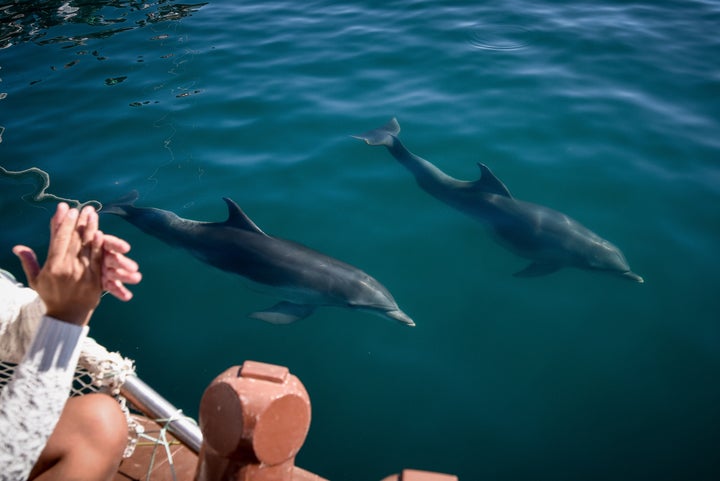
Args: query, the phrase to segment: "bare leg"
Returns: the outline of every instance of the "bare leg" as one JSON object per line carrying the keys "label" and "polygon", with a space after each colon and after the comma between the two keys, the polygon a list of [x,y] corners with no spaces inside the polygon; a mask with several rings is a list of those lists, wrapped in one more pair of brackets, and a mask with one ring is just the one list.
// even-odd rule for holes
{"label": "bare leg", "polygon": [[110,481],[118,468],[127,440],[128,429],[125,417],[116,401],[107,395],[95,393],[69,399],[51,437],[31,473],[29,480],[46,481]]}

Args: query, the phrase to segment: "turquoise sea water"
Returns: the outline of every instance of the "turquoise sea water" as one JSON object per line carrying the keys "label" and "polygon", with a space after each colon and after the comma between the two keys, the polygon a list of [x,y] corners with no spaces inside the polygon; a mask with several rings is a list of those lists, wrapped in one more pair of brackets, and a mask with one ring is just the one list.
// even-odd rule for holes
{"label": "turquoise sea water", "polygon": [[[246,317],[276,301],[246,289],[238,279],[156,241],[116,216],[102,217],[102,229],[130,240],[145,277],[128,304],[106,297],[94,317],[91,334],[102,343],[136,360],[139,375],[192,417],[205,387],[219,372],[246,359],[285,365],[304,382],[313,403],[313,425],[296,463],[331,480],[378,480],[405,467],[452,473],[464,480],[720,480],[720,257],[717,252],[720,239],[720,2],[716,0],[650,2],[576,1],[437,2],[433,1],[342,2],[131,2],[2,2],[0,9],[0,165],[14,171],[36,166],[51,174],[50,193],[74,199],[109,201],[138,189],[138,205],[158,207],[197,220],[224,220],[226,212],[221,196],[231,197],[269,234],[295,240],[362,268],[383,283],[418,326],[411,329],[362,312],[325,308],[292,326],[274,326]],[[479,177],[478,160],[486,163],[517,197],[561,210],[619,246],[645,285],[571,268],[530,280],[511,276],[527,264],[495,243],[482,225],[429,197],[383,148],[368,146],[350,136],[381,125],[396,115],[404,144],[451,175],[469,180]],[[0,178],[0,264],[21,274],[10,247],[23,242],[44,253],[52,205],[22,198],[34,189],[30,180]]]}

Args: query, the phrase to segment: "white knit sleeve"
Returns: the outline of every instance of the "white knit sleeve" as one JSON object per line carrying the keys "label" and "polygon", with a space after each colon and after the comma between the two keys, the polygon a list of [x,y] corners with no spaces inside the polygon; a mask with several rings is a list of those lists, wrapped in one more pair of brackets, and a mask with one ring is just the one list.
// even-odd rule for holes
{"label": "white knit sleeve", "polygon": [[45,307],[37,292],[32,289],[23,286],[10,278],[10,274],[0,270],[0,360],[15,363],[19,363],[24,356],[37,330],[40,320],[45,313]]}
{"label": "white knit sleeve", "polygon": [[25,356],[16,368],[14,377],[0,392],[0,481],[17,481],[26,479],[53,431],[68,398],[82,340],[87,334],[88,328],[64,322],[45,316],[42,320]]}

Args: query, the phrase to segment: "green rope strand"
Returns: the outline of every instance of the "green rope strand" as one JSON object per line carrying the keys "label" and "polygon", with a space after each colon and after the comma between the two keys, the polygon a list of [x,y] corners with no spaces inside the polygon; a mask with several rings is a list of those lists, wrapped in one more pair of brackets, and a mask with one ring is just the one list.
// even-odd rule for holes
{"label": "green rope strand", "polygon": [[48,173],[36,167],[31,168],[19,171],[9,171],[0,165],[0,175],[13,178],[23,179],[37,177],[40,179],[40,184],[33,193],[22,195],[23,200],[33,201],[38,203],[46,201],[66,202],[73,207],[80,209],[88,205],[92,206],[99,212],[102,208],[102,203],[96,200],[92,200],[84,202],[77,200],[62,197],[46,192],[50,185],[50,178]]}

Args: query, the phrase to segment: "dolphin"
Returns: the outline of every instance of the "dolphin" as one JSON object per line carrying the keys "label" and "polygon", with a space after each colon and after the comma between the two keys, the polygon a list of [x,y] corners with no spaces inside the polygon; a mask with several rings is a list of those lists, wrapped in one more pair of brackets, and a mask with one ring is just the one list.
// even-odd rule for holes
{"label": "dolphin", "polygon": [[135,191],[123,199],[104,207],[103,212],[120,216],[143,231],[172,246],[184,249],[202,261],[222,270],[241,276],[259,291],[273,295],[283,300],[268,309],[252,313],[250,317],[277,324],[287,324],[309,316],[319,306],[335,306],[367,311],[409,326],[415,326],[414,321],[400,309],[390,292],[378,281],[358,268],[294,242],[265,234],[232,199],[223,198],[228,207],[228,219],[223,222],[203,222],[181,218],[172,212],[155,208],[135,207],[134,203],[138,197]]}
{"label": "dolphin", "polygon": [[483,163],[478,163],[482,176],[476,181],[462,181],[448,175],[428,161],[410,152],[399,140],[400,125],[394,117],[384,126],[353,137],[364,141],[370,145],[385,146],[394,157],[414,175],[419,186],[434,197],[490,227],[496,241],[515,254],[531,261],[528,266],[514,275],[520,277],[530,277],[546,275],[565,267],[571,267],[614,274],[640,283],[644,282],[642,277],[632,272],[620,249],[565,214],[547,207],[515,199],[505,185]]}

